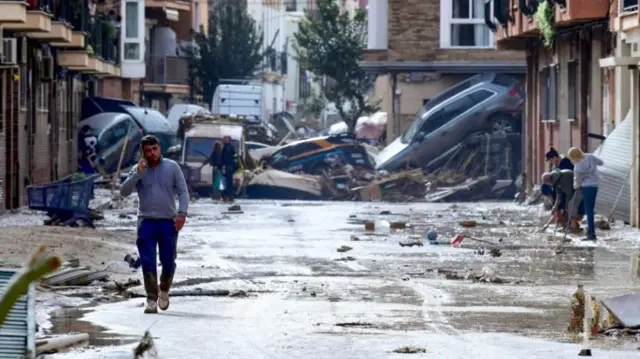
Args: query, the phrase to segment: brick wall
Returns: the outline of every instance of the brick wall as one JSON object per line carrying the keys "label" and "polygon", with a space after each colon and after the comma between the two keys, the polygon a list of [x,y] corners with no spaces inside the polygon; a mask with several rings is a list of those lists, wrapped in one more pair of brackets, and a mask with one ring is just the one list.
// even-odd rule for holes
{"label": "brick wall", "polygon": [[440,49],[440,0],[407,1],[403,0],[389,0],[388,60],[393,61],[401,60],[408,61],[435,61],[458,60],[513,60],[524,61],[525,56],[523,52],[513,51],[499,51],[491,49]]}
{"label": "brick wall", "polygon": [[114,77],[115,78],[103,78],[98,81],[98,91],[99,95],[103,97],[118,98],[124,98],[123,95],[122,79]]}

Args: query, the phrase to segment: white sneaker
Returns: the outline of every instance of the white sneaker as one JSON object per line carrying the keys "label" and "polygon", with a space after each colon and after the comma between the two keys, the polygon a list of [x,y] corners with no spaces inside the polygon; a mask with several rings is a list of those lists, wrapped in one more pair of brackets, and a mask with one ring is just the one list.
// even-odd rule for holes
{"label": "white sneaker", "polygon": [[146,306],[144,310],[144,313],[151,314],[157,314],[158,312],[158,306],[156,301],[150,300],[148,298]]}
{"label": "white sneaker", "polygon": [[169,300],[169,292],[161,291],[160,291],[158,300],[157,304],[160,309],[164,311],[168,309],[170,303]]}

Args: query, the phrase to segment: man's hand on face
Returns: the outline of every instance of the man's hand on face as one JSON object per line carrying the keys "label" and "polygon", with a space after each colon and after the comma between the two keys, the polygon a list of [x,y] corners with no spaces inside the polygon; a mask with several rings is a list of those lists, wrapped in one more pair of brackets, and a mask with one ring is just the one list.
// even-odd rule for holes
{"label": "man's hand on face", "polygon": [[186,220],[186,216],[182,214],[178,214],[175,218],[175,227],[178,232],[182,229],[184,225]]}
{"label": "man's hand on face", "polygon": [[143,173],[147,167],[148,166],[147,161],[143,158],[141,158],[138,163],[138,171],[139,173]]}

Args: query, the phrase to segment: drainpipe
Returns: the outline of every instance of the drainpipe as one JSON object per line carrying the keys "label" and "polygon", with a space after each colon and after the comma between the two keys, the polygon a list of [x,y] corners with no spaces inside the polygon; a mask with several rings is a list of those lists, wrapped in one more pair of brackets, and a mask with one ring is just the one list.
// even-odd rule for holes
{"label": "drainpipe", "polygon": [[[397,88],[397,73],[392,71],[390,81],[391,79],[391,90],[392,98],[391,109],[392,117],[391,115],[392,121],[392,136],[387,136],[387,142],[390,143],[394,140],[398,134],[399,130],[398,131],[399,126],[398,109],[396,96]],[[387,125],[387,129],[389,128]]]}

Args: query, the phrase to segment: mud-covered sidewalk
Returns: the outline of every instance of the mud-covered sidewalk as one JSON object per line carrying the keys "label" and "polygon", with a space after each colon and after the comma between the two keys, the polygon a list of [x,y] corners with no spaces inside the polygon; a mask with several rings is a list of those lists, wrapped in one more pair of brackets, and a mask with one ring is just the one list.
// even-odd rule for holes
{"label": "mud-covered sidewalk", "polygon": [[[600,241],[595,247],[552,240],[548,234],[535,232],[542,222],[540,209],[506,203],[438,204],[410,204],[240,202],[243,214],[223,214],[227,207],[204,200],[193,204],[187,225],[181,234],[175,290],[245,290],[248,296],[228,297],[174,297],[169,311],[155,316],[143,315],[140,298],[88,308],[82,320],[102,327],[116,335],[139,336],[150,327],[161,357],[168,358],[310,358],[385,358],[394,356],[393,350],[406,346],[424,348],[429,358],[564,358],[578,354],[579,347],[565,331],[570,317],[570,297],[579,282],[599,298],[635,291],[628,270],[630,249],[636,247],[635,231],[620,229],[599,233]],[[91,247],[97,263],[120,260],[134,243],[135,220],[115,210],[106,212],[106,227],[93,232],[106,253],[97,252],[101,246]],[[625,358],[638,355],[635,340],[600,338],[592,343],[599,357]],[[55,358],[130,358],[132,344],[109,347],[99,346],[76,353],[56,354]],[[446,245],[429,245],[425,233],[433,230],[444,243],[459,234],[497,244],[493,246],[467,239],[459,249]],[[62,236],[91,237],[90,229],[72,230],[55,228]],[[459,223],[461,219],[474,220],[477,225],[464,229]],[[492,273],[493,283],[473,280],[484,274]],[[364,221],[374,221],[376,230],[366,233]],[[34,233],[49,231],[52,227],[31,227]],[[407,246],[418,239],[423,246]],[[63,324],[50,329],[64,332]],[[140,274],[126,272],[134,278]]]}

